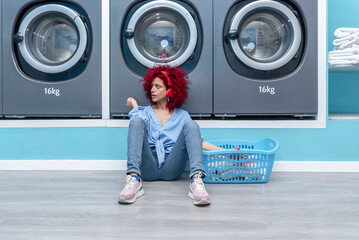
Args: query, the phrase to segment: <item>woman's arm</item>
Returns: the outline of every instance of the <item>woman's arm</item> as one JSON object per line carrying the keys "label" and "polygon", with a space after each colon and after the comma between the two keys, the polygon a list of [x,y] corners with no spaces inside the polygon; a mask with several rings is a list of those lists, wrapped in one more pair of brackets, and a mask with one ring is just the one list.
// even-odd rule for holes
{"label": "woman's arm", "polygon": [[[204,141],[203,140],[202,145],[203,150],[209,151],[218,150],[222,150],[226,148],[224,148],[218,147],[210,143]],[[240,147],[236,146],[231,149],[235,149],[240,150]]]}
{"label": "woman's arm", "polygon": [[145,107],[141,106],[138,106],[137,101],[131,97],[129,98],[128,98],[126,103],[127,107],[131,108],[130,112],[128,114],[129,118],[132,119],[136,117],[138,117],[142,118],[145,122],[147,125],[147,116],[145,112]]}
{"label": "woman's arm", "polygon": [[225,148],[218,147],[210,143],[204,141],[203,140],[202,145],[203,150],[210,151],[217,150],[221,150]]}
{"label": "woman's arm", "polygon": [[132,109],[138,107],[137,101],[133,98],[131,97],[130,96],[127,100],[126,105],[127,107]]}

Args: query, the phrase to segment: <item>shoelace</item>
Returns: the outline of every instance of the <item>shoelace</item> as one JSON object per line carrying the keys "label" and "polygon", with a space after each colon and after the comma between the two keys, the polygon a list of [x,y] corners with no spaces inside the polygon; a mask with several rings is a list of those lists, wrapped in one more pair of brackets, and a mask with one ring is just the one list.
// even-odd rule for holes
{"label": "shoelace", "polygon": [[201,192],[205,191],[205,187],[203,182],[201,178],[200,177],[199,175],[198,177],[196,176],[193,181],[194,185],[196,189],[196,190]]}
{"label": "shoelace", "polygon": [[124,188],[124,189],[129,190],[132,188],[136,181],[136,179],[130,175],[129,174],[126,178],[127,183],[126,184]]}

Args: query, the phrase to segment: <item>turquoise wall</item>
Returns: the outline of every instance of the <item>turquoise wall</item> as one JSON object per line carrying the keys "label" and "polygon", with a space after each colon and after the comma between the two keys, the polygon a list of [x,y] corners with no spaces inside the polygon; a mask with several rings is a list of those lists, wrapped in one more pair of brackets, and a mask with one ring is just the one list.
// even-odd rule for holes
{"label": "turquoise wall", "polygon": [[[0,159],[51,159],[106,159],[110,160],[117,159],[126,159],[126,145],[127,128],[14,128],[9,129],[0,129]],[[358,142],[359,130],[359,121],[345,121],[329,120],[326,129],[201,129],[201,133],[207,140],[214,139],[221,139],[230,138],[235,139],[258,140],[267,137],[272,137],[278,140],[281,146],[280,150],[276,156],[276,160],[295,161],[311,161],[315,160],[322,161],[338,161],[342,160],[351,161],[357,161],[359,154]]]}
{"label": "turquoise wall", "polygon": [[[101,128],[0,128],[0,160],[25,159],[104,159],[108,160],[119,159],[126,159],[127,137],[128,128]],[[272,137],[278,140],[281,146],[275,160],[282,161],[359,161],[359,150],[358,143],[359,129],[359,121],[353,120],[328,120],[326,129],[200,129],[206,140],[232,138],[250,140],[257,140],[267,137]],[[330,72],[329,77],[329,108],[331,112],[338,109],[343,112],[356,112],[359,108],[357,95],[359,79],[357,72]],[[359,27],[359,20],[357,12],[359,11],[359,1],[355,0],[340,1],[336,0],[328,0],[328,21],[329,49],[332,49],[333,33],[337,27]],[[343,82],[345,83],[339,93]],[[352,84],[356,87],[353,90]]]}

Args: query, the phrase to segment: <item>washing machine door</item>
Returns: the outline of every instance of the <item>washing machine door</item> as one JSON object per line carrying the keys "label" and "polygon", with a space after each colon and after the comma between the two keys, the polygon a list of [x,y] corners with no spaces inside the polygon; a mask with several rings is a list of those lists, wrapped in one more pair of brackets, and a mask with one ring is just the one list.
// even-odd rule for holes
{"label": "washing machine door", "polygon": [[14,37],[21,55],[28,64],[35,69],[44,73],[54,74],[64,72],[72,68],[79,62],[83,55],[87,46],[88,36],[87,30],[85,24],[78,13],[74,10],[66,6],[57,4],[45,4],[47,5],[38,6],[29,11],[19,24],[19,31]]}
{"label": "washing machine door", "polygon": [[228,35],[231,47],[238,58],[246,65],[254,69],[266,71],[277,69],[287,64],[297,53],[301,43],[302,35],[302,31],[300,23],[294,13],[285,5],[279,2],[268,0],[250,2],[238,11],[232,19]]}
{"label": "washing machine door", "polygon": [[171,1],[165,1],[161,0],[147,3],[140,7],[132,16],[129,21],[127,28],[124,33],[131,53],[137,61],[147,68],[151,68],[156,64],[167,64],[174,67],[179,66],[186,62],[192,54],[197,44],[197,29],[196,24],[192,16],[188,10],[179,4]]}

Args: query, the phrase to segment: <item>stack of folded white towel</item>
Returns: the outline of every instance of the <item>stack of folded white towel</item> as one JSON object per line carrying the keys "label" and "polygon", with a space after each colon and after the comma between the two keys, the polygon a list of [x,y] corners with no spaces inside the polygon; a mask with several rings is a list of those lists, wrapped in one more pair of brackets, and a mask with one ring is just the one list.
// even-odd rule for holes
{"label": "stack of folded white towel", "polygon": [[342,67],[359,67],[359,28],[338,28],[333,34],[338,38],[333,41],[334,50],[329,52],[328,62],[330,68]]}

